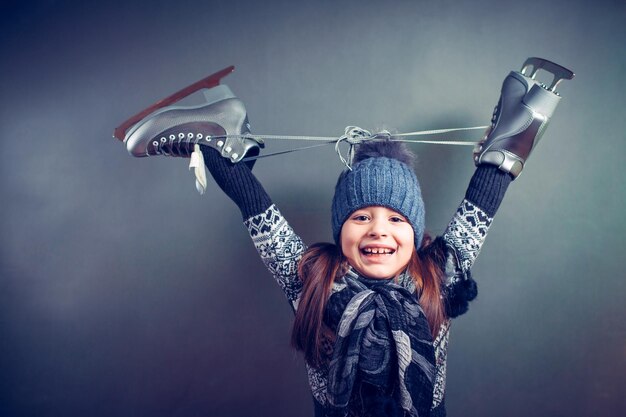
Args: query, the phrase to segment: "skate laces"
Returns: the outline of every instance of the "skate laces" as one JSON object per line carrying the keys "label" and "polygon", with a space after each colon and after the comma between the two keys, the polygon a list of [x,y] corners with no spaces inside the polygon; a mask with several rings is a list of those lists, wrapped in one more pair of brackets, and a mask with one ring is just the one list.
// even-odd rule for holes
{"label": "skate laces", "polygon": [[206,169],[202,152],[199,145],[195,143],[194,148],[190,158],[189,170],[193,169],[194,171],[196,188],[200,195],[203,195],[206,190],[207,184]]}
{"label": "skate laces", "polygon": [[[266,154],[243,158],[241,161],[249,161],[276,156],[299,151],[307,150],[332,144],[334,144],[336,151],[342,143],[346,143],[351,147],[365,140],[379,140],[388,139],[408,143],[428,144],[437,145],[470,146],[476,146],[481,140],[460,140],[450,138],[449,134],[461,135],[465,132],[469,132],[477,130],[485,130],[490,126],[478,126],[462,128],[439,129],[392,134],[388,131],[384,130],[372,135],[368,130],[353,126],[347,126],[343,135],[339,137],[321,136],[291,135],[258,135],[253,134],[225,135],[212,136],[215,138],[228,138],[251,139],[256,141],[271,140],[298,141],[306,141],[321,142],[318,144],[295,148]],[[344,160],[349,161],[346,157],[339,155],[341,161],[345,164]],[[427,137],[427,139],[417,139],[414,137]]]}
{"label": "skate laces", "polygon": [[[238,135],[218,135],[212,137],[223,139],[232,138],[257,141],[272,140],[313,141],[322,143],[265,154],[244,158],[239,162],[243,162],[306,150],[333,144],[340,161],[345,165],[347,169],[351,170],[356,145],[360,144],[365,141],[388,140],[410,143],[461,146],[477,146],[481,141],[451,140],[448,136],[452,134],[459,135],[464,132],[486,129],[490,126],[479,126],[463,128],[440,129],[391,134],[387,129],[373,134],[368,130],[355,126],[347,126],[340,137],[279,135],[254,135],[250,134]],[[206,191],[207,183],[204,159],[199,145],[195,143],[193,152],[190,159],[189,170],[194,170],[196,188],[201,195]],[[342,143],[348,145],[348,150],[342,153],[341,147]],[[429,137],[432,139],[416,139],[416,137]]]}

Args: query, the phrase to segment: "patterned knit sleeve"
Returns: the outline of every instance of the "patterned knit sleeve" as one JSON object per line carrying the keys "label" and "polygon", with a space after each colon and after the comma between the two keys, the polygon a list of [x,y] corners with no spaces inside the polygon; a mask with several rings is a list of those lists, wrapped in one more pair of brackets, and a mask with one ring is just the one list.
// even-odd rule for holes
{"label": "patterned knit sleeve", "polygon": [[266,211],[251,217],[244,222],[249,231],[251,238],[265,265],[274,277],[285,294],[295,312],[297,308],[302,287],[302,283],[297,274],[298,263],[306,249],[305,245],[302,240],[292,229],[275,205],[271,205]]}
{"label": "patterned knit sleeve", "polygon": [[306,247],[301,239],[292,229],[276,207],[258,180],[252,173],[249,167],[244,163],[233,164],[222,157],[214,149],[207,147],[202,147],[205,163],[217,184],[237,205],[241,211],[244,222],[255,246],[267,268],[274,277],[285,294],[294,311],[297,307],[302,287],[302,283],[297,275],[297,264],[305,251]]}
{"label": "patterned knit sleeve", "polygon": [[497,167],[490,165],[481,165],[476,170],[470,182],[464,198],[451,221],[448,225],[442,237],[446,248],[444,264],[446,279],[443,288],[448,316],[454,318],[466,312],[470,301],[476,297],[477,293],[476,283],[471,276],[471,269],[481,249],[498,208],[511,181],[510,175],[501,171]]}

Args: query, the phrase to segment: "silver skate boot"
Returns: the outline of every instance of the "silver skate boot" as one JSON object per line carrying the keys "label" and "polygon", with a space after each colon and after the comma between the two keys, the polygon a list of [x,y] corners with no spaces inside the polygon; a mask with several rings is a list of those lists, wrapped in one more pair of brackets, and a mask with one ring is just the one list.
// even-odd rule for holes
{"label": "silver skate boot", "polygon": [[[158,102],[132,117],[115,129],[114,136],[125,143],[129,153],[137,158],[155,155],[190,157],[194,151],[195,145],[205,145],[217,149],[221,155],[234,163],[239,162],[245,156],[256,156],[264,145],[262,141],[249,137],[250,128],[244,104],[232,92],[227,85],[219,85],[222,78],[233,71],[234,67],[230,66],[191,85]],[[195,106],[176,106],[172,104],[202,89],[207,103]]]}
{"label": "silver skate boot", "polygon": [[[516,178],[521,172],[528,157],[541,138],[561,98],[555,90],[558,84],[563,80],[571,80],[574,76],[573,72],[559,65],[547,60],[533,57],[526,60],[520,72],[512,71],[505,79],[502,86],[500,99],[494,111],[491,126],[484,140],[479,145],[474,154],[475,165],[492,164]],[[539,70],[544,70],[552,74],[554,78],[549,86],[535,80],[536,75]]]}

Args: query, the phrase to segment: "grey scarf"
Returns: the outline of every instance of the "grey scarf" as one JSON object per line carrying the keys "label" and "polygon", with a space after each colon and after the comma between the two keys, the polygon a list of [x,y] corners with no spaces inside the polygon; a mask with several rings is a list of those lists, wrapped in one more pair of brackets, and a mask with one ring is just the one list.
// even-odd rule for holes
{"label": "grey scarf", "polygon": [[327,305],[325,320],[337,336],[329,368],[328,395],[328,416],[345,416],[356,407],[369,416],[377,415],[423,417],[428,416],[432,405],[435,358],[431,334],[428,323],[415,295],[404,288],[387,280],[376,280],[360,278],[351,270],[335,287]]}

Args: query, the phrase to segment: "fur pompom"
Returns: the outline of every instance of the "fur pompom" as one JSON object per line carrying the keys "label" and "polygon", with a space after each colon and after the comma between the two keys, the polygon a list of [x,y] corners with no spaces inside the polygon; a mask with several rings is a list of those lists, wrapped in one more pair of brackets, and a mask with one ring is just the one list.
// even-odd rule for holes
{"label": "fur pompom", "polygon": [[357,163],[368,158],[385,157],[398,160],[410,166],[412,166],[416,156],[409,150],[405,143],[392,140],[393,139],[384,139],[382,140],[366,140],[357,147],[354,157],[353,163]]}
{"label": "fur pompom", "polygon": [[446,308],[447,315],[451,318],[455,318],[467,312],[469,308],[469,302],[475,299],[477,295],[477,283],[471,276],[470,271],[467,271],[465,279],[448,288],[448,294]]}

